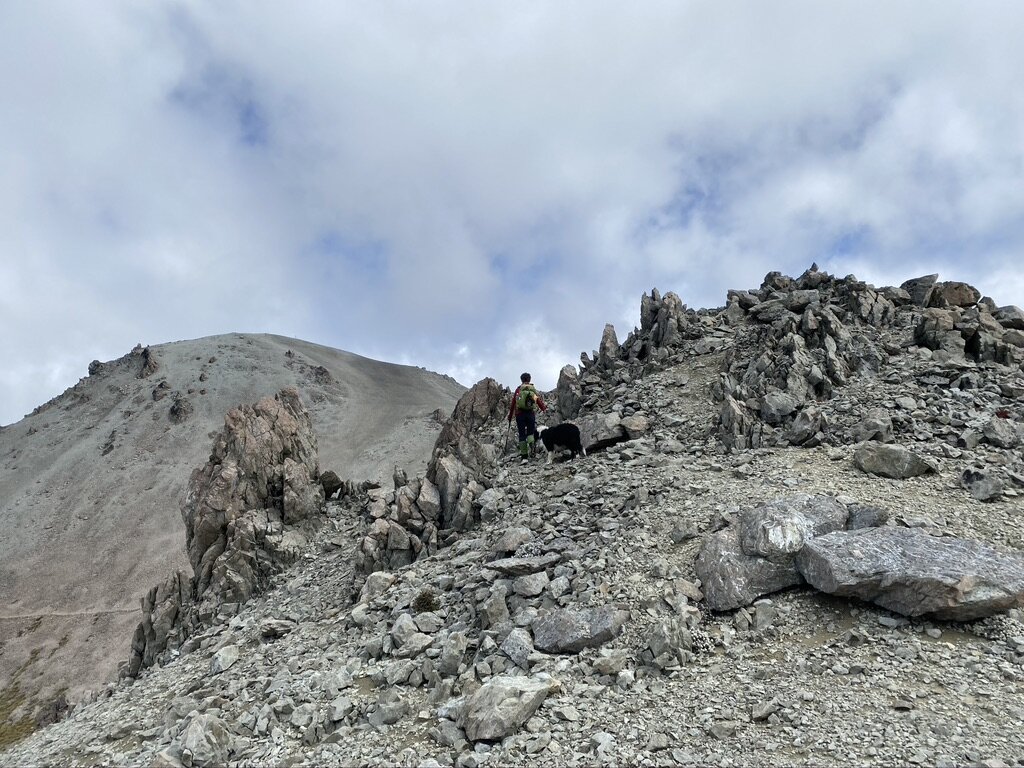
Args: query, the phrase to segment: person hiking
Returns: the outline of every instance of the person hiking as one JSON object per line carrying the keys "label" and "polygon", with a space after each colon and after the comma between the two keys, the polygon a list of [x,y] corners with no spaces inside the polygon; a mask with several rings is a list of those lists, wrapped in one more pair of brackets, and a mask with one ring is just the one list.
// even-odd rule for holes
{"label": "person hiking", "polygon": [[536,425],[536,416],[537,410],[546,411],[547,407],[542,397],[531,382],[531,373],[523,373],[520,378],[521,384],[516,389],[513,395],[508,416],[509,424],[515,417],[519,441],[519,451],[522,462],[526,463],[538,436]]}

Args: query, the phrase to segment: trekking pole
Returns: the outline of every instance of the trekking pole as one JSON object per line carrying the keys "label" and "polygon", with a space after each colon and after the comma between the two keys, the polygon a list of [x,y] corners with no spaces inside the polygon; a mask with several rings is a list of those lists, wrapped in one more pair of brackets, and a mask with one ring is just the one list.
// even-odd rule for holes
{"label": "trekking pole", "polygon": [[511,419],[508,422],[508,428],[506,434],[506,438],[503,451],[503,455],[507,453],[508,441],[510,436],[511,424]]}

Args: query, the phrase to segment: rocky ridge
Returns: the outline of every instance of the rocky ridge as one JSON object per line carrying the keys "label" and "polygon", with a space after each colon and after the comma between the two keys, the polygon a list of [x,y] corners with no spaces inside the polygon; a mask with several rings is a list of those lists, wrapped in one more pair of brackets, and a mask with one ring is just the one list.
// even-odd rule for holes
{"label": "rocky ridge", "polygon": [[[770,275],[759,291],[732,296],[725,310],[688,310],[673,294],[644,296],[639,327],[620,345],[607,328],[598,351],[559,379],[556,419],[575,413],[593,452],[584,460],[521,467],[501,460],[507,390],[486,380],[465,395],[445,428],[425,477],[411,480],[396,472],[393,487],[327,504],[327,518],[291,571],[269,577],[270,590],[202,629],[168,665],[150,669],[1,756],[1,760],[94,764],[457,764],[832,764],[1013,765],[1024,759],[1013,725],[1024,716],[1024,638],[1019,591],[990,618],[966,623],[902,613],[804,588],[748,596],[722,613],[710,603],[711,577],[698,569],[702,551],[729,534],[746,556],[779,562],[811,581],[807,559],[832,537],[888,533],[942,542],[971,541],[1006,552],[1012,577],[1022,549],[1020,432],[999,427],[1020,424],[1022,371],[1012,358],[975,359],[970,340],[985,332],[1005,344],[1006,334],[969,325],[983,300],[964,311],[925,306],[939,301],[919,285],[877,291],[850,278],[837,280],[813,270],[796,281]],[[925,473],[884,478],[855,454],[869,444],[901,446],[930,467]],[[934,350],[916,332],[935,310],[961,313],[960,348],[948,334]],[[980,501],[971,489],[973,474],[1000,481],[1000,492]],[[767,366],[759,363],[769,338],[779,343]],[[816,428],[808,440],[792,440],[804,422]],[[822,291],[797,313],[807,290]]]}

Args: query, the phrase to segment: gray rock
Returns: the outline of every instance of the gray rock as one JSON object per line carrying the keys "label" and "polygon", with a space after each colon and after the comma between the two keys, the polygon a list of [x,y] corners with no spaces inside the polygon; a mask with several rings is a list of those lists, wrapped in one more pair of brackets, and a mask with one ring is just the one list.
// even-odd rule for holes
{"label": "gray rock", "polygon": [[692,635],[684,620],[677,618],[673,618],[657,623],[652,630],[648,643],[648,647],[653,657],[655,665],[663,669],[670,666],[682,664],[688,661],[693,646]]}
{"label": "gray rock", "polygon": [[460,723],[470,741],[497,741],[515,733],[539,708],[550,692],[556,688],[554,681],[535,678],[496,676],[480,687],[468,700]]}
{"label": "gray rock", "polygon": [[574,418],[579,414],[584,402],[580,383],[576,368],[570,364],[561,369],[556,387],[556,400],[558,412],[563,420],[569,420]]}
{"label": "gray rock", "polygon": [[931,536],[918,529],[883,527],[828,534],[811,540],[797,556],[797,565],[804,578],[817,589],[831,594],[858,597],[907,616],[932,615],[940,619],[963,621],[976,619],[1024,605],[1024,554],[1005,553],[981,543],[963,539]]}
{"label": "gray rock", "polygon": [[553,611],[535,621],[533,626],[535,648],[547,653],[577,653],[585,648],[597,646],[615,637],[629,618],[629,612],[607,605],[596,608],[584,609],[567,608]]}
{"label": "gray rock", "polygon": [[617,413],[587,415],[576,419],[576,423],[580,430],[583,447],[589,452],[606,448],[629,439],[628,434],[622,423],[622,417]]}
{"label": "gray rock", "polygon": [[541,571],[556,564],[562,559],[558,553],[549,553],[538,557],[515,558],[505,558],[486,563],[485,567],[496,571],[506,576],[521,576]]}
{"label": "gray rock", "polygon": [[777,392],[768,393],[763,399],[760,411],[761,417],[767,424],[779,424],[796,411],[800,404],[799,400],[787,392]]}
{"label": "gray rock", "polygon": [[938,278],[938,274],[934,274],[906,280],[899,288],[908,292],[911,302],[920,307],[925,307],[929,306],[931,296]]}
{"label": "gray rock", "polygon": [[989,502],[998,500],[1002,497],[1004,489],[1002,481],[989,471],[968,468],[961,474],[960,485],[967,490],[973,498],[983,502]]}
{"label": "gray rock", "polygon": [[539,571],[539,572],[522,576],[515,579],[513,583],[513,592],[524,597],[534,597],[542,594],[549,583],[549,579],[545,571]]}
{"label": "gray rock", "polygon": [[533,641],[528,631],[518,627],[513,629],[501,644],[500,648],[516,665],[525,670],[529,670],[528,658],[534,651]]}
{"label": "gray rock", "polygon": [[223,720],[210,714],[198,714],[191,719],[180,738],[179,745],[184,762],[188,762],[197,768],[225,764],[229,757],[234,741],[232,736]]}
{"label": "gray rock", "polygon": [[883,443],[890,443],[894,440],[892,419],[884,409],[871,409],[863,420],[853,427],[852,434],[855,440],[859,442],[866,441],[875,441]]}
{"label": "gray rock", "polygon": [[992,315],[994,319],[1005,328],[1020,330],[1024,330],[1024,310],[1016,306],[1011,305],[998,308]]}
{"label": "gray rock", "polygon": [[864,472],[894,479],[904,479],[936,472],[935,466],[917,454],[901,446],[867,442],[857,447],[854,454],[854,464]]}
{"label": "gray rock", "polygon": [[1009,449],[1015,448],[1020,443],[1020,438],[1015,424],[1006,418],[993,417],[983,428],[983,435],[987,442],[1000,448]]}
{"label": "gray rock", "polygon": [[832,497],[821,495],[800,495],[776,500],[741,512],[737,520],[737,527],[743,552],[748,555],[764,557],[775,562],[791,562],[793,557],[809,538],[845,528],[849,514],[847,508]]}
{"label": "gray rock", "polygon": [[702,582],[702,587],[708,607],[716,611],[732,610],[750,604],[759,597],[804,582],[792,562],[775,563],[762,557],[747,554],[741,549],[738,531],[732,527],[711,536],[704,545],[695,563],[695,572]]}
{"label": "gray rock", "polygon": [[500,535],[491,548],[491,551],[495,553],[505,555],[514,553],[519,547],[533,539],[533,532],[528,528],[522,526],[518,526],[507,529]]}
{"label": "gray rock", "polygon": [[240,659],[240,648],[236,645],[227,645],[216,652],[211,661],[210,670],[211,674],[218,674],[225,671],[233,666]]}

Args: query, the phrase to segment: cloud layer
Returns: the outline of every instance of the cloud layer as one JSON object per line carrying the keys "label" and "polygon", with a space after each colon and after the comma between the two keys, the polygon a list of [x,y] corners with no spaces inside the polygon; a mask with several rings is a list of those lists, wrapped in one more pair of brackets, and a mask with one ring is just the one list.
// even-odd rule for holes
{"label": "cloud layer", "polygon": [[971,282],[1002,304],[1024,304],[1024,92],[1019,86],[1024,9],[1017,3],[583,3],[469,4],[203,2],[82,4],[67,2],[0,5],[0,154],[6,167],[0,179],[0,423],[11,423],[82,376],[90,360],[115,358],[135,345],[235,331],[273,332],[450,373],[467,385],[487,374],[512,384],[524,368],[551,387],[560,367],[596,346],[605,321],[626,334],[637,321],[640,294],[654,286],[675,291],[691,306],[720,306],[729,287],[754,287],[769,269],[798,274],[813,261],[829,271],[888,285],[930,271]]}

